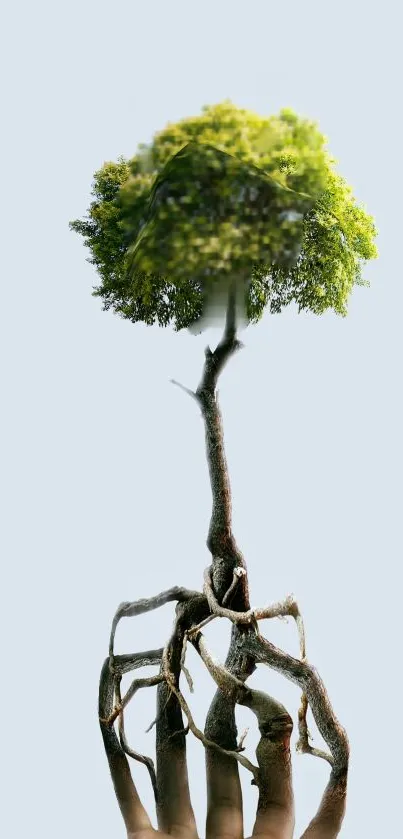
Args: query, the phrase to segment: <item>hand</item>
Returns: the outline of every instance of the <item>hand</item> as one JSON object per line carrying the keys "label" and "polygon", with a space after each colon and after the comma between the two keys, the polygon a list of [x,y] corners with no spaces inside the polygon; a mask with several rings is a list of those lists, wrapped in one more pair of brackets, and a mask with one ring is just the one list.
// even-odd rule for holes
{"label": "hand", "polygon": [[[126,755],[120,745],[114,729],[100,721],[101,729],[116,795],[126,827],[127,839],[173,839],[199,839],[189,792],[185,739],[181,711],[176,697],[172,695],[167,705],[167,687],[162,683],[158,689],[158,708],[163,710],[157,721],[157,785],[159,801],[157,806],[158,830],[154,829],[135,788]],[[251,839],[292,839],[294,832],[294,804],[291,773],[290,740],[292,721],[282,705],[273,700],[273,719],[260,739],[256,752],[259,769],[259,794],[256,818]],[[242,796],[237,760],[208,747],[206,753],[207,804],[206,839],[243,839],[243,819]],[[301,839],[334,839],[339,834],[345,811],[347,775],[337,778],[332,773],[318,810]],[[113,681],[107,660],[102,671],[100,693],[100,717],[106,718],[110,712],[113,694]],[[235,730],[234,709],[223,694],[219,694],[216,703],[216,719]]]}

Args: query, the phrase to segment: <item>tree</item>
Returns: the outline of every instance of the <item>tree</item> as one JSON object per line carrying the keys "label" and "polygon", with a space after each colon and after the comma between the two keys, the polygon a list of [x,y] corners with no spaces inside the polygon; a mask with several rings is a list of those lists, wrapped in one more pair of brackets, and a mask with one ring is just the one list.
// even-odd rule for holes
{"label": "tree", "polygon": [[[180,385],[195,400],[203,416],[213,504],[207,543],[212,558],[201,592],[176,587],[150,598],[121,604],[113,619],[108,656],[102,668],[99,695],[100,724],[115,790],[129,838],[141,832],[145,839],[153,832],[132,780],[126,754],[146,765],[153,785],[160,832],[188,838],[197,836],[189,793],[186,760],[186,735],[190,730],[205,746],[208,794],[207,811],[207,837],[242,837],[242,802],[237,763],[249,770],[259,795],[254,835],[263,834],[270,839],[285,839],[293,835],[294,817],[289,743],[293,722],[285,708],[272,697],[248,687],[247,680],[258,664],[263,662],[297,684],[303,692],[298,720],[300,750],[326,759],[331,765],[330,779],[317,813],[303,835],[308,839],[338,836],[344,814],[349,752],[347,735],[336,718],[321,679],[306,657],[304,626],[294,597],[259,610],[250,607],[246,563],[232,533],[230,485],[224,450],[222,422],[216,394],[217,379],[226,363],[242,346],[237,336],[239,310],[244,304],[246,320],[257,322],[267,304],[274,313],[294,299],[299,308],[319,313],[331,308],[343,315],[353,283],[361,282],[361,262],[376,255],[373,220],[355,203],[350,189],[332,167],[334,163],[316,126],[284,110],[279,117],[263,119],[225,103],[158,133],[150,146],[141,148],[134,159],[106,165],[95,175],[94,199],[86,220],[72,222],[73,229],[83,234],[102,281],[94,293],[125,318],[183,328],[203,328],[207,309],[225,311],[224,335],[214,351],[207,347],[201,382],[194,392]],[[173,634],[163,648],[130,655],[114,655],[114,637],[119,620],[157,608],[170,601],[177,602]],[[124,710],[139,688],[157,685],[156,762],[130,749],[124,732]],[[181,673],[189,677],[185,666],[186,644],[192,644],[218,687],[202,733],[196,726],[180,686]],[[273,646],[259,631],[258,620],[286,615],[294,617],[301,642],[299,660]],[[231,643],[225,665],[217,664],[205,644],[202,626],[220,616],[232,621]],[[235,721],[235,703],[249,707],[256,717],[261,737],[256,753],[257,766],[244,756]],[[121,674],[148,664],[159,666],[155,677],[135,679],[123,698],[120,690]],[[311,748],[306,722],[308,704],[330,753]],[[118,720],[119,738],[113,726]]]}
{"label": "tree", "polygon": [[[151,144],[140,147],[133,159],[107,163],[94,175],[93,200],[85,219],[72,222],[71,227],[82,235],[101,280],[93,293],[101,298],[105,309],[111,308],[124,318],[149,324],[172,325],[176,331],[190,326],[203,314],[203,292],[198,278],[143,271],[129,271],[130,247],[136,239],[143,219],[146,215],[152,186],[167,164],[189,143],[207,145],[233,156],[246,166],[255,166],[261,174],[313,201],[312,209],[304,215],[300,255],[294,266],[256,261],[255,240],[249,245],[250,281],[246,304],[247,319],[253,323],[260,319],[266,307],[276,314],[292,301],[301,309],[320,314],[330,308],[342,315],[346,315],[348,299],[354,284],[362,284],[362,263],[376,256],[374,222],[364,209],[356,203],[351,189],[335,169],[335,161],[326,148],[326,139],[314,124],[298,117],[290,110],[282,110],[278,116],[263,118],[225,102],[219,105],[204,108],[202,114],[167,127],[155,135]],[[197,248],[197,230],[188,249],[188,260]],[[229,229],[220,232],[224,247]],[[191,184],[185,183],[184,195]],[[272,222],[270,233],[276,230]]]}

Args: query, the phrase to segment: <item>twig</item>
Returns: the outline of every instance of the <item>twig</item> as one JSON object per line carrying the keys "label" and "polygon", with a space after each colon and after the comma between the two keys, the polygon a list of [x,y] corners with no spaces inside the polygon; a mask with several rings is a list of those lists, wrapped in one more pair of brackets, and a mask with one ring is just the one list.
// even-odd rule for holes
{"label": "twig", "polygon": [[181,654],[180,665],[180,670],[184,673],[190,692],[193,693],[194,691],[193,681],[189,671],[185,664],[187,641],[188,637],[186,631],[183,636],[183,641]]}
{"label": "twig", "polygon": [[299,738],[295,749],[302,754],[309,754],[325,760],[333,767],[334,763],[333,757],[328,753],[322,750],[312,747],[309,742],[310,734],[309,730],[308,730],[306,717],[308,708],[308,700],[306,694],[302,694],[300,707],[298,713],[298,718]]}
{"label": "twig", "polygon": [[187,667],[184,664],[180,667],[183,672],[185,676],[189,689],[189,690],[192,694],[194,691],[194,687],[192,678],[189,671]]}
{"label": "twig", "polygon": [[216,619],[217,615],[210,615],[199,623],[192,626],[186,631],[187,636],[189,640],[193,637],[198,634],[199,631],[205,626],[212,621]]}
{"label": "twig", "polygon": [[185,728],[177,730],[173,732],[169,735],[168,740],[172,739],[178,735],[182,735],[186,736],[188,735],[190,729],[188,724]]}
{"label": "twig", "polygon": [[[144,732],[149,733],[156,724],[158,720],[158,714]],[[166,706],[167,706],[169,701],[170,701],[171,695],[169,692],[168,695],[163,707],[162,710],[165,710]]]}
{"label": "twig", "polygon": [[211,582],[211,570],[209,566],[204,573],[204,590],[210,609],[215,616],[228,618],[233,623],[239,625],[252,625],[255,621],[277,617],[292,616],[296,621],[300,639],[300,647],[301,655],[305,658],[305,644],[303,624],[298,605],[294,597],[291,595],[284,600],[266,607],[259,607],[251,608],[243,612],[233,610],[220,605],[214,593]]}
{"label": "twig", "polygon": [[[242,577],[246,576],[246,569],[241,566],[236,566],[233,571],[233,579],[231,584],[223,598],[223,605],[225,605],[232,597]],[[189,639],[198,634],[204,626],[216,619],[219,615],[215,614],[210,614],[201,622],[190,627],[186,632]]]}
{"label": "twig", "polygon": [[[115,721],[121,712],[139,689],[146,687],[154,686],[164,681],[164,677],[161,673],[155,676],[142,678],[133,680],[122,700],[118,702],[113,710],[107,718],[100,721],[106,723],[106,725],[111,726]],[[115,693],[116,691],[116,685],[115,687]]]}
{"label": "twig", "polygon": [[157,717],[153,719],[153,720],[150,724],[145,730],[145,733],[149,733],[156,724],[157,720]]}
{"label": "twig", "polygon": [[199,402],[199,400],[195,392],[183,385],[181,383],[174,379],[170,379],[170,383],[171,383],[177,386],[182,390],[189,395],[198,402]]}
{"label": "twig", "polygon": [[120,744],[124,752],[133,759],[145,765],[149,773],[153,789],[156,804],[158,804],[158,795],[155,769],[153,760],[149,757],[132,750],[127,741],[125,733],[124,722],[124,713],[122,703],[122,699],[120,691],[120,679],[117,679],[115,685],[115,691],[117,702],[122,708],[119,715],[119,724],[118,722]]}
{"label": "twig", "polygon": [[243,745],[248,733],[249,729],[247,726],[239,738],[237,749],[239,751],[243,750]]}
{"label": "twig", "polygon": [[179,688],[176,687],[174,676],[170,671],[167,652],[167,648],[164,649],[162,669],[167,683],[170,689],[177,699],[181,707],[187,718],[189,728],[196,738],[202,742],[205,748],[211,748],[227,756],[235,758],[237,761],[252,773],[254,779],[257,781],[258,777],[258,767],[254,766],[247,758],[235,751],[231,750],[226,750],[213,741],[209,740],[196,725],[189,707]]}
{"label": "twig", "polygon": [[239,582],[241,578],[246,576],[246,569],[241,566],[236,566],[233,571],[233,579],[231,584],[229,588],[224,596],[222,600],[222,606],[226,606],[227,603],[230,603],[234,593],[238,586]]}

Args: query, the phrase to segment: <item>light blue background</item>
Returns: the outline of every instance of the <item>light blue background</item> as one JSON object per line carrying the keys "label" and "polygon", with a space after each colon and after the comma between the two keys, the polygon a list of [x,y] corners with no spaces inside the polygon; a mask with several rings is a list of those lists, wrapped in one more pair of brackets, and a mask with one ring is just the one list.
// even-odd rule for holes
{"label": "light blue background", "polygon": [[[348,318],[303,316],[291,309],[242,333],[246,348],[228,365],[219,386],[233,494],[234,532],[248,563],[253,604],[262,605],[295,592],[305,615],[309,657],[324,679],[339,718],[348,730],[352,749],[348,811],[341,835],[346,839],[398,836],[401,822],[401,486],[402,476],[401,415],[401,156],[400,25],[397,2],[150,2],[70,2],[15,2],[3,13],[2,246],[3,477],[2,696],[3,834],[8,837],[117,837],[125,835],[105,761],[96,715],[97,682],[113,613],[120,600],[143,597],[176,584],[199,588],[209,557],[205,544],[210,512],[210,493],[201,419],[196,405],[168,381],[172,376],[192,388],[199,382],[206,340],[217,341],[218,332],[198,337],[122,322],[90,295],[96,277],[78,236],[68,231],[68,221],[85,214],[92,174],[105,161],[128,155],[167,123],[199,112],[202,105],[231,98],[234,103],[267,115],[287,106],[319,122],[344,175],[378,222],[380,259],[364,271],[372,288],[354,290]],[[302,830],[315,810],[329,775],[327,765],[307,756],[294,757],[298,830]],[[172,607],[121,625],[117,648],[128,651],[162,645],[172,624]],[[152,691],[139,696],[127,717],[128,734],[136,748],[152,753],[152,734],[142,734],[155,715]],[[202,747],[188,736],[191,785],[202,836],[205,798]],[[196,685],[191,707],[200,726],[214,688],[193,654],[188,661]],[[251,682],[276,694],[296,717],[299,691],[264,668]],[[270,639],[296,653],[295,627],[274,621],[263,628]],[[217,655],[225,655],[229,629],[217,621],[205,634]],[[251,830],[256,793],[244,771],[246,830]],[[134,776],[146,804],[151,805],[150,785],[144,767],[134,765]],[[253,722],[244,709],[239,715],[240,729]],[[251,757],[257,736],[251,730],[247,740]]]}

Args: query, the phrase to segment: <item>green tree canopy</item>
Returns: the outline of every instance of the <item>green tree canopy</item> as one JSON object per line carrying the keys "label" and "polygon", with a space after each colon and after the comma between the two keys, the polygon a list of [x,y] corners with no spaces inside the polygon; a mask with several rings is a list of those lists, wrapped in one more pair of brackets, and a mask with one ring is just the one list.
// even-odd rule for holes
{"label": "green tree canopy", "polygon": [[176,330],[193,325],[201,316],[214,283],[223,289],[229,277],[243,282],[247,320],[257,323],[267,305],[275,313],[294,300],[301,309],[319,314],[330,308],[344,316],[353,284],[362,284],[362,264],[377,255],[374,240],[376,233],[373,220],[355,200],[350,187],[335,169],[335,162],[326,149],[326,140],[315,124],[284,109],[275,117],[262,117],[228,103],[204,108],[200,116],[179,121],[156,134],[149,146],[141,145],[133,159],[107,163],[94,175],[93,200],[85,219],[72,222],[71,227],[83,236],[101,280],[93,293],[102,298],[105,310],[110,308],[134,322],[172,324]]}

